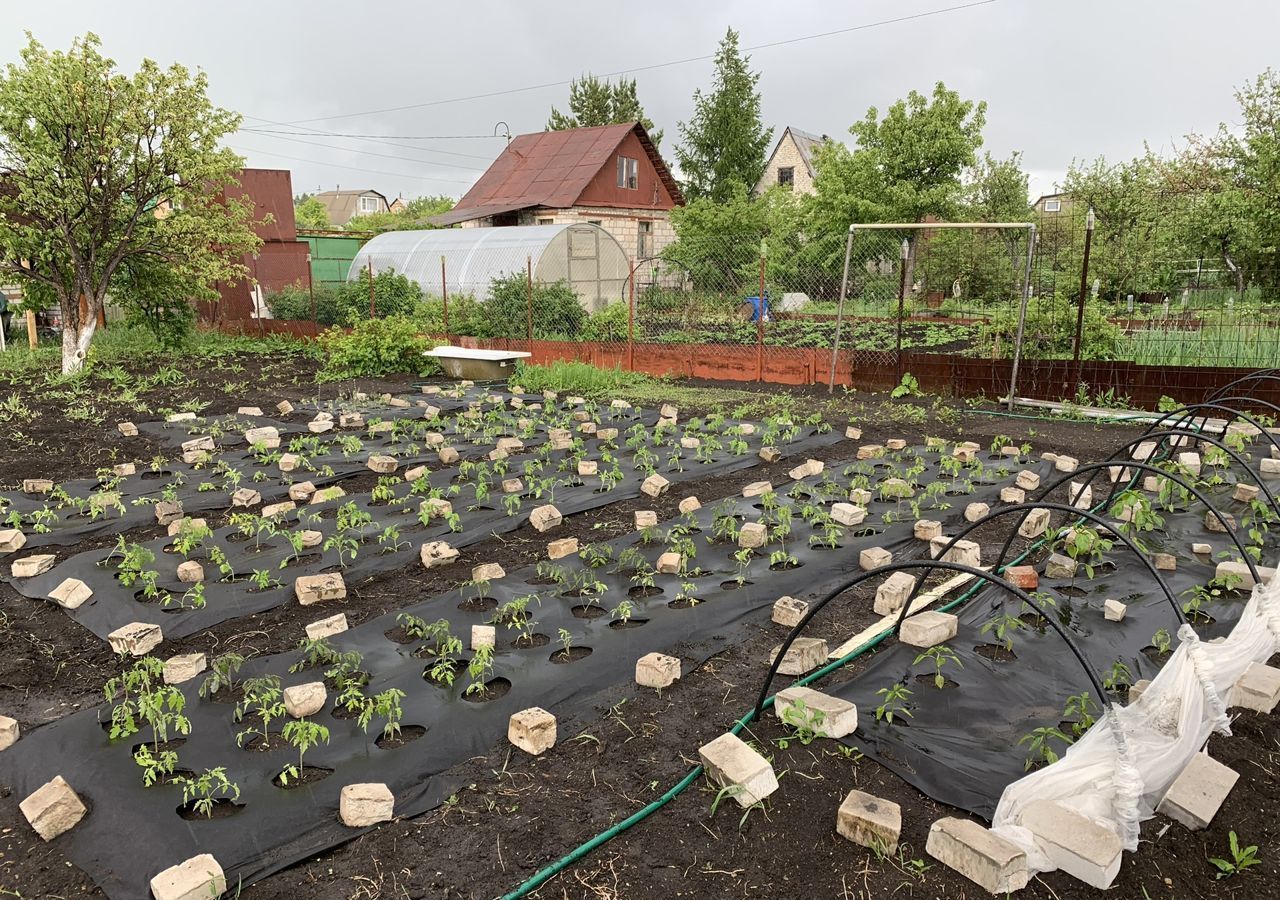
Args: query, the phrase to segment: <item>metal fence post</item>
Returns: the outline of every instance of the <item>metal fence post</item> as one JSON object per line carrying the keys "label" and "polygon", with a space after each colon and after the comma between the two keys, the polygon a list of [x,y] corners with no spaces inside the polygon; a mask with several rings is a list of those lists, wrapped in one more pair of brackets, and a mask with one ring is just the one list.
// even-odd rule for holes
{"label": "metal fence post", "polygon": [[527,335],[528,351],[530,354],[530,361],[532,361],[533,347],[533,333],[532,322],[533,300],[532,263],[530,254],[527,258]]}
{"label": "metal fence post", "polygon": [[908,238],[903,238],[901,246],[899,287],[898,294],[898,311],[896,327],[896,358],[897,376],[900,383],[903,377],[902,340],[903,319],[905,314],[905,297],[908,263],[910,252],[910,247]]}
{"label": "metal fence post", "polygon": [[370,297],[370,319],[376,318],[375,288],[374,285],[374,276],[371,255],[368,259],[369,291]]}
{"label": "metal fence post", "polygon": [[855,227],[852,223],[849,227],[841,281],[839,295],[836,325],[833,341],[828,390],[829,394],[833,392],[838,350],[840,341],[844,304],[846,298],[852,246]]}
{"label": "metal fence post", "polygon": [[314,278],[311,266],[311,255],[309,252],[307,257],[308,269],[308,286],[310,302],[311,319],[313,326],[313,338],[318,334],[318,329],[317,313],[314,292]]}
{"label": "metal fence post", "polygon": [[446,271],[446,257],[442,254],[440,258],[441,272],[441,280],[443,307],[443,324],[446,343],[451,343],[448,314],[448,297]]}
{"label": "metal fence post", "polygon": [[1010,380],[1009,394],[1007,398],[1007,410],[1013,411],[1024,337],[1026,316],[1031,292],[1031,278],[1033,258],[1036,241],[1036,227],[1033,223],[1028,225],[1028,244],[1023,286]]}
{"label": "metal fence post", "polygon": [[1095,216],[1093,208],[1089,207],[1086,217],[1086,230],[1078,302],[1076,325],[1073,346],[1073,384],[1066,386],[1073,396],[1082,380],[1082,336],[1084,312],[1087,294],[1087,287],[1091,245],[1095,224]]}
{"label": "metal fence post", "polygon": [[629,307],[627,341],[627,367],[628,371],[634,371],[634,330],[635,308],[635,269],[641,262],[630,267],[628,279],[629,283]]}
{"label": "metal fence post", "polygon": [[766,243],[762,238],[759,253],[759,285],[757,298],[758,302],[756,310],[757,330],[757,381],[763,381],[763,348],[765,301],[766,249]]}

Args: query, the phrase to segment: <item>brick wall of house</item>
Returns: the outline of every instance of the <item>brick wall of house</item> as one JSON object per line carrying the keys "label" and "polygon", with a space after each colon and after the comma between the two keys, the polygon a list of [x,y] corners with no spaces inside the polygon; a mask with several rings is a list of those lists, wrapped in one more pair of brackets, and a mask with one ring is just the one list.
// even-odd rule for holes
{"label": "brick wall of house", "polygon": [[789,132],[781,142],[776,153],[769,161],[763,176],[756,189],[757,193],[761,193],[778,183],[778,169],[792,166],[794,175],[793,190],[798,193],[809,194],[814,193],[814,186],[801,154]]}
{"label": "brick wall of house", "polygon": [[538,209],[521,212],[521,225],[553,224],[573,224],[596,223],[618,241],[632,264],[639,260],[641,223],[648,223],[650,236],[647,241],[649,248],[648,256],[658,256],[676,237],[668,212],[662,210],[577,207],[566,209]]}

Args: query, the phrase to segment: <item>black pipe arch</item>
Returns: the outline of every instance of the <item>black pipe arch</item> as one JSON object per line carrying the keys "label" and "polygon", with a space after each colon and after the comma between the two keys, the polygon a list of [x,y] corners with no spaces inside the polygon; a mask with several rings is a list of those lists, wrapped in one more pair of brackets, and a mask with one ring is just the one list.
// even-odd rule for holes
{"label": "black pipe arch", "polygon": [[[964,536],[1000,517],[1021,512],[1023,514],[1014,530],[1010,534],[993,566],[993,570],[1000,570],[1004,559],[1011,547],[1014,536],[1030,513],[1038,509],[1045,509],[1087,519],[1110,530],[1110,525],[1095,513],[1065,504],[1040,500],[999,508],[978,520],[968,524],[949,540],[945,547],[938,555],[938,559],[944,558]],[[1186,623],[1186,619],[1173,591],[1141,549],[1126,535],[1116,532],[1116,536],[1141,560],[1155,579],[1175,612],[1179,623]],[[925,579],[931,573],[925,572],[917,576],[916,583],[899,616],[895,629],[900,626]]]}
{"label": "black pipe arch", "polygon": [[1247,382],[1256,381],[1280,381],[1280,369],[1274,368],[1261,369],[1235,379],[1210,393],[1207,399],[1212,400],[1216,399],[1223,393]]}
{"label": "black pipe arch", "polygon": [[1190,428],[1182,422],[1194,420],[1195,416],[1193,411],[1201,409],[1212,409],[1231,413],[1227,423],[1242,418],[1255,427],[1275,448],[1280,449],[1280,442],[1256,419],[1248,412],[1226,405],[1228,402],[1257,403],[1269,407],[1280,415],[1280,406],[1251,398],[1234,396],[1228,398],[1191,404],[1162,415],[1148,426],[1143,433],[1144,436],[1167,420],[1180,416],[1184,418],[1174,423],[1174,427]]}
{"label": "black pipe arch", "polygon": [[[1214,437],[1185,429],[1170,429],[1161,432],[1147,433],[1120,446],[1105,460],[1085,467],[1081,467],[1068,475],[1073,475],[1084,469],[1117,466],[1124,468],[1134,468],[1138,461],[1127,458],[1123,461],[1117,460],[1117,456],[1152,438],[1177,437],[1191,437],[1211,443],[1218,447],[1231,457],[1258,486],[1265,495],[1274,512],[1280,517],[1280,505],[1260,475],[1254,471],[1238,453]],[[1092,484],[1098,473],[1096,470],[1084,485],[1087,486]],[[1164,477],[1172,477],[1169,472],[1157,469],[1156,473]],[[1163,443],[1162,439],[1157,446]]]}
{"label": "black pipe arch", "polygon": [[857,574],[840,583],[812,605],[809,610],[791,631],[778,649],[763,684],[755,706],[746,722],[756,721],[762,713],[773,680],[790,646],[802,633],[812,619],[832,600],[870,579],[914,568],[939,568],[971,575],[1013,594],[1043,617],[1066,644],[1083,668],[1101,703],[1110,708],[1112,702],[1099,676],[1080,648],[1057,620],[1050,616],[1024,591],[996,574],[968,565],[940,560],[905,560]]}

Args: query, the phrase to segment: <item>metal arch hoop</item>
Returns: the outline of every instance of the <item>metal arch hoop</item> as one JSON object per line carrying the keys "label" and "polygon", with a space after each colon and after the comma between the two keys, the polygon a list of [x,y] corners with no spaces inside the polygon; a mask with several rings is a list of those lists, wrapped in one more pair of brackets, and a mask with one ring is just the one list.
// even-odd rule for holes
{"label": "metal arch hoop", "polygon": [[[1018,523],[1019,528],[1033,510],[1040,509],[1068,513],[1075,516],[1085,518],[1104,527],[1109,527],[1105,520],[1088,510],[1083,510],[1064,504],[1040,500],[1005,507],[992,512],[975,522],[967,524],[961,531],[950,539],[938,558],[943,559],[965,535],[997,518],[1019,512],[1024,513]],[[1173,592],[1155,567],[1137,545],[1127,536],[1117,533],[1117,537],[1140,559],[1158,583],[1173,609],[1180,623],[1186,623],[1185,618]],[[906,617],[911,604],[929,573],[925,572],[917,577],[915,586],[904,604],[894,629],[899,628]],[[996,569],[1000,568],[1011,546],[1015,529],[1006,541],[994,565]]]}
{"label": "metal arch hoop", "polygon": [[[1147,432],[1119,447],[1101,464],[1116,465],[1127,468],[1134,466],[1135,461],[1117,461],[1116,456],[1151,438],[1160,438],[1159,444],[1163,444],[1166,437],[1191,437],[1213,444],[1230,456],[1258,486],[1265,495],[1274,512],[1280,517],[1280,505],[1271,491],[1259,474],[1255,473],[1238,453],[1219,440],[1211,436],[1181,428],[1174,428],[1156,432]],[[1169,473],[1158,469],[1160,476],[1169,477]],[[1096,474],[1089,479],[1091,484]]]}
{"label": "metal arch hoop", "polygon": [[[1228,401],[1260,404],[1280,413],[1280,406],[1251,398],[1234,396],[1228,398],[1191,404],[1165,414],[1150,424],[1143,433],[1145,435],[1173,417],[1181,417],[1172,423],[1173,427],[1190,428],[1190,426],[1183,423],[1194,421],[1193,410],[1206,409],[1222,410],[1231,414],[1231,419],[1244,419],[1258,430],[1275,448],[1280,449],[1280,442],[1249,413],[1226,405]],[[1190,414],[1183,417],[1183,413]]]}
{"label": "metal arch hoop", "polygon": [[939,560],[907,560],[859,574],[842,582],[817,601],[788,635],[778,650],[760,691],[755,707],[745,721],[754,721],[761,715],[773,680],[790,646],[802,633],[814,616],[838,596],[870,579],[896,572],[916,568],[939,568],[971,575],[995,585],[1016,596],[1043,617],[1062,639],[1081,665],[1103,704],[1110,706],[1111,701],[1097,673],[1090,664],[1080,648],[1057,621],[1044,613],[1043,609],[1026,592],[997,575],[972,566]]}
{"label": "metal arch hoop", "polygon": [[1259,370],[1233,380],[1212,392],[1206,399],[1215,400],[1223,393],[1239,385],[1252,381],[1280,381],[1280,369],[1272,368]]}
{"label": "metal arch hoop", "polygon": [[[1186,482],[1178,476],[1144,462],[1133,461],[1123,464],[1123,467],[1152,473],[1159,477],[1167,478],[1187,490],[1207,508],[1221,524],[1241,555],[1255,581],[1259,581],[1258,572],[1253,562],[1236,535],[1229,527],[1225,516],[1211,504],[1206,496],[1193,485]],[[1086,481],[1077,495],[1071,498],[1073,502],[1103,469],[1112,467],[1113,463],[1105,461],[1086,465],[1072,473],[1067,473],[1053,482],[1040,488],[1042,497],[1083,472],[1093,471],[1093,475]],[[1003,549],[1001,559],[1011,545],[1011,537]],[[1108,499],[1115,494],[1114,485]]]}

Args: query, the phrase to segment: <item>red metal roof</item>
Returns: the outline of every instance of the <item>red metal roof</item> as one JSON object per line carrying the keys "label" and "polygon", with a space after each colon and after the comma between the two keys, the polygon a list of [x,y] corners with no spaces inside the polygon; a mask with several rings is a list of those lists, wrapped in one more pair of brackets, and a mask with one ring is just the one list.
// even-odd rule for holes
{"label": "red metal roof", "polygon": [[533,133],[517,136],[452,210],[431,220],[438,225],[447,225],[504,212],[534,207],[567,208],[575,205],[594,177],[607,165],[611,166],[619,145],[634,131],[663,185],[676,204],[684,204],[679,188],[643,127],[638,123],[623,124]]}

